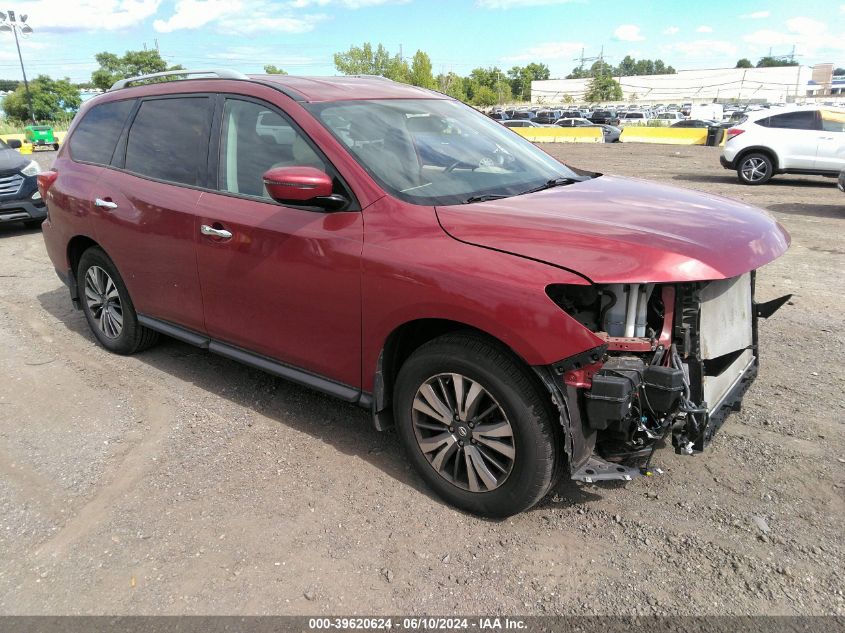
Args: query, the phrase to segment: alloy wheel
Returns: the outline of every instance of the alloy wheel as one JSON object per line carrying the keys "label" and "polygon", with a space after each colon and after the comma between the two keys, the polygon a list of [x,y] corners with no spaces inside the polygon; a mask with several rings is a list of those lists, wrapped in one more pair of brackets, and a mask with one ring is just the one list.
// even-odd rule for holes
{"label": "alloy wheel", "polygon": [[85,275],[85,298],[87,306],[98,328],[107,338],[114,339],[119,337],[123,329],[123,311],[117,286],[107,272],[101,267],[95,265],[89,267]]}
{"label": "alloy wheel", "polygon": [[757,157],[751,157],[743,162],[741,169],[744,178],[749,182],[757,182],[765,178],[768,174],[768,165],[764,159]]}
{"label": "alloy wheel", "polygon": [[413,427],[418,446],[434,470],[442,477],[459,488],[473,492],[488,492],[501,486],[512,472],[516,454],[513,429],[502,407],[480,383],[458,373],[443,373],[429,378],[418,389],[413,402]]}

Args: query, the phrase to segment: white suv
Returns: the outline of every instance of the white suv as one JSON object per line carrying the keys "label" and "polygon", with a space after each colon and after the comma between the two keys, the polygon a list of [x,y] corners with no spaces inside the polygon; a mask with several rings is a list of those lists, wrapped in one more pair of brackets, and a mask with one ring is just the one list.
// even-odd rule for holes
{"label": "white suv", "polygon": [[773,175],[781,173],[812,174],[836,177],[841,170],[845,169],[845,110],[833,108],[822,108],[815,106],[798,108],[774,114],[768,110],[753,112],[743,122],[727,130],[727,139],[720,161],[726,169],[736,170],[740,181],[751,186],[767,183]]}

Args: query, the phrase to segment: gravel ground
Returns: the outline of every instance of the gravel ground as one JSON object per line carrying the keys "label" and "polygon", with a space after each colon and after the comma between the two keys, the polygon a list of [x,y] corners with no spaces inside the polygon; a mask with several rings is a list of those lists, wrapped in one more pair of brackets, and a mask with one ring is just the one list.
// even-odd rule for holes
{"label": "gravel ground", "polygon": [[563,482],[539,507],[506,521],[486,521],[457,512],[434,498],[404,463],[395,435],[374,432],[364,411],[171,340],[133,358],[113,356],[99,348],[51,268],[39,232],[0,225],[0,492],[0,614],[475,614],[845,614],[842,577],[845,474],[843,343],[843,196],[829,179],[784,176],[763,187],[744,187],[718,165],[717,148],[620,145],[556,146],[549,151],[579,167],[655,180],[735,197],[770,209],[794,236],[790,253],[760,272],[758,290],[761,301],[793,291],[793,301],[762,326],[763,370],[740,413],[733,414],[706,454],[682,458],[663,448],[654,459],[666,474],[622,484],[586,485]]}

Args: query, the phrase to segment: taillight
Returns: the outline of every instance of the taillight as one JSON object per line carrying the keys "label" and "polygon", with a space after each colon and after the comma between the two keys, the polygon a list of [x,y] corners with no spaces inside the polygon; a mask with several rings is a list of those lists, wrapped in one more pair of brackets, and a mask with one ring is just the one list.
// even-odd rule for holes
{"label": "taillight", "polygon": [[58,171],[50,170],[38,174],[37,181],[38,189],[42,199],[46,200],[48,191],[56,180],[58,175]]}
{"label": "taillight", "polygon": [[727,140],[729,141],[734,138],[742,134],[746,130],[744,130],[737,128],[731,128],[727,130]]}

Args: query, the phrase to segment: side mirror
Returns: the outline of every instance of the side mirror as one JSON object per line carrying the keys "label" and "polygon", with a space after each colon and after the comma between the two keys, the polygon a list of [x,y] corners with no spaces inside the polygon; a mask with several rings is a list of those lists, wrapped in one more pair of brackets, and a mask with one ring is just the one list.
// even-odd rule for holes
{"label": "side mirror", "polygon": [[9,139],[6,143],[10,148],[15,149],[20,149],[22,145],[21,141],[17,139]]}
{"label": "side mirror", "polygon": [[308,166],[273,167],[263,174],[263,181],[270,197],[279,203],[300,206],[316,206],[331,210],[338,210],[348,202],[343,196],[333,195],[333,185],[331,177],[324,172],[316,168]]}

